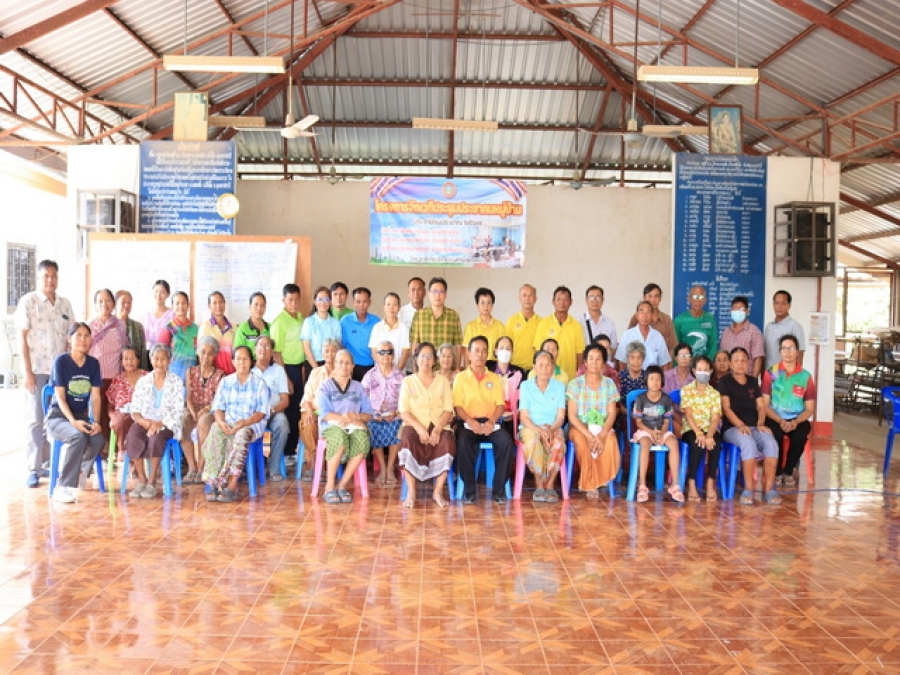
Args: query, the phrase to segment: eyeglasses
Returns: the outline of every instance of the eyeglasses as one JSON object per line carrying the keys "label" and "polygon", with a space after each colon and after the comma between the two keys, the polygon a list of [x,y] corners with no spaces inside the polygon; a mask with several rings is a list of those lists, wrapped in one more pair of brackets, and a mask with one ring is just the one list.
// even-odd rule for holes
{"label": "eyeglasses", "polygon": [[691,358],[692,355],[689,353],[684,352],[677,354],[677,358]]}
{"label": "eyeglasses", "polygon": [[697,300],[703,300],[707,297],[706,296],[702,294],[692,294],[690,299]]}
{"label": "eyeglasses", "polygon": [[330,298],[326,297],[317,297],[316,299],[315,297],[315,302],[319,303],[320,302],[330,302]]}
{"label": "eyeglasses", "polygon": [[389,356],[387,355],[393,356],[394,354],[394,350],[392,349],[386,349],[382,350],[378,350],[376,353],[380,356]]}
{"label": "eyeglasses", "polygon": [[587,297],[588,301],[601,301],[603,300],[603,296],[599,295],[591,295]]}
{"label": "eyeglasses", "polygon": [[784,345],[780,347],[781,352],[782,351],[787,351],[789,352],[798,350],[796,349],[798,348],[792,345]]}
{"label": "eyeglasses", "polygon": [[446,290],[440,289],[434,288],[436,289],[431,289],[429,292],[433,295],[444,295],[446,294]]}

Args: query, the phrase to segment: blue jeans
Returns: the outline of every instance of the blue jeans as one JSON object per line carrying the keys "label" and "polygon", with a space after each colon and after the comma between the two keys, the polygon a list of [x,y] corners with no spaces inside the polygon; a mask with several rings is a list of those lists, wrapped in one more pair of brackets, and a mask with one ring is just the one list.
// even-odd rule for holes
{"label": "blue jeans", "polygon": [[268,460],[268,473],[271,475],[279,474],[281,470],[280,467],[290,430],[289,422],[284,412],[278,412],[271,416],[267,424],[267,429],[271,432],[270,445],[270,452]]}

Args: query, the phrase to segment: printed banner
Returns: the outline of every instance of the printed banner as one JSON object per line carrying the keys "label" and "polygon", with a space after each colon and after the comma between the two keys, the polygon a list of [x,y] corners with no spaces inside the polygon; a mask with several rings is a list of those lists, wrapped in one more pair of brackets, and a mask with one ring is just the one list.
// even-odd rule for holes
{"label": "printed banner", "polygon": [[419,178],[376,178],[370,184],[370,263],[382,265],[424,265],[470,267],[517,268],[525,267],[526,184],[510,180]]}

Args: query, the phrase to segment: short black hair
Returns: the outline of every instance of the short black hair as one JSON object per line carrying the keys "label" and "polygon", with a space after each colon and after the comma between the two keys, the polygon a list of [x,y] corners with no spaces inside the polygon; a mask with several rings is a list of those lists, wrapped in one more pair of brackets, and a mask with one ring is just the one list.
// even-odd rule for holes
{"label": "short black hair", "polygon": [[649,283],[644,286],[643,291],[643,295],[645,296],[655,290],[659,291],[662,296],[662,289],[658,284],[654,283]]}
{"label": "short black hair", "polygon": [[467,348],[470,352],[475,342],[482,342],[486,348],[486,349],[490,349],[490,345],[488,340],[485,336],[481,335],[473,336],[469,341]]}
{"label": "short black hair", "polygon": [[748,297],[741,295],[734,297],[731,302],[732,306],[736,304],[743,304],[745,308],[749,310],[750,303]]}
{"label": "short black hair", "polygon": [[791,293],[786,290],[782,289],[775,292],[772,297],[773,301],[777,298],[778,295],[782,295],[786,296],[787,301],[790,306],[792,303],[792,297]]}
{"label": "short black hair", "polygon": [[442,285],[445,292],[448,290],[448,286],[446,280],[442,277],[435,276],[430,279],[428,283],[427,289],[430,290],[432,286],[436,283],[438,283]]}
{"label": "short black hair", "polygon": [[601,296],[605,298],[605,293],[602,287],[595,285],[591,285],[586,289],[585,294],[585,298],[587,298],[592,290],[596,290],[599,291]]}
{"label": "short black hair", "polygon": [[553,292],[552,297],[553,299],[559,293],[563,292],[567,294],[571,301],[572,295],[571,290],[567,287],[563,285],[559,285],[561,286],[556,287]]}
{"label": "short black hair", "polygon": [[495,304],[496,300],[494,293],[489,289],[485,287],[479,287],[476,291],[474,297],[477,304],[482,296],[488,296],[491,300],[492,304]]}
{"label": "short black hair", "polygon": [[347,285],[340,281],[338,281],[333,283],[330,287],[330,291],[333,292],[338,289],[342,289],[345,293],[349,293],[349,289]]}
{"label": "short black hair", "polygon": [[353,289],[352,294],[351,292],[351,297],[355,298],[358,293],[363,293],[367,295],[370,300],[371,298],[371,291],[367,287],[361,286]]}
{"label": "short black hair", "polygon": [[779,338],[779,349],[783,346],[784,342],[789,340],[793,342],[795,348],[799,349],[799,341],[797,337],[793,334],[785,334]]}
{"label": "short black hair", "polygon": [[652,374],[656,374],[660,376],[662,382],[664,385],[665,379],[663,371],[661,367],[657,365],[651,365],[646,368],[645,373],[645,382],[649,380],[649,376]]}
{"label": "short black hair", "polygon": [[39,272],[40,271],[51,268],[58,273],[59,269],[58,264],[54,261],[49,259],[45,259],[40,261],[37,268]]}
{"label": "short black hair", "polygon": [[282,290],[283,298],[291,294],[295,293],[300,294],[301,290],[297,284],[293,283],[289,283],[284,285]]}

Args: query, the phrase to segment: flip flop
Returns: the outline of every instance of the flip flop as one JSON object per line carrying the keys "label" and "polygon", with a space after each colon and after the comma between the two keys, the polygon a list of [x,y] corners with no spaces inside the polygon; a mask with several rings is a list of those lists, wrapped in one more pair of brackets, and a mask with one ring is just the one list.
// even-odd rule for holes
{"label": "flip flop", "polygon": [[323,501],[328,504],[338,504],[342,503],[341,498],[337,490],[330,490],[325,492],[323,496]]}
{"label": "flip flop", "polygon": [[649,497],[649,490],[646,485],[643,485],[638,488],[637,494],[636,501],[642,503],[648,501]]}
{"label": "flip flop", "polygon": [[754,501],[753,494],[750,490],[744,490],[741,495],[739,500],[740,504],[745,505],[753,505]]}
{"label": "flip flop", "polygon": [[680,503],[684,503],[685,499],[684,495],[681,489],[676,484],[668,489],[670,496],[675,502]]}
{"label": "flip flop", "polygon": [[782,504],[782,498],[776,491],[772,490],[767,492],[766,491],[764,498],[767,504],[774,505],[778,505]]}
{"label": "flip flop", "polygon": [[338,489],[337,491],[341,503],[352,503],[353,498],[350,492],[345,489]]}

